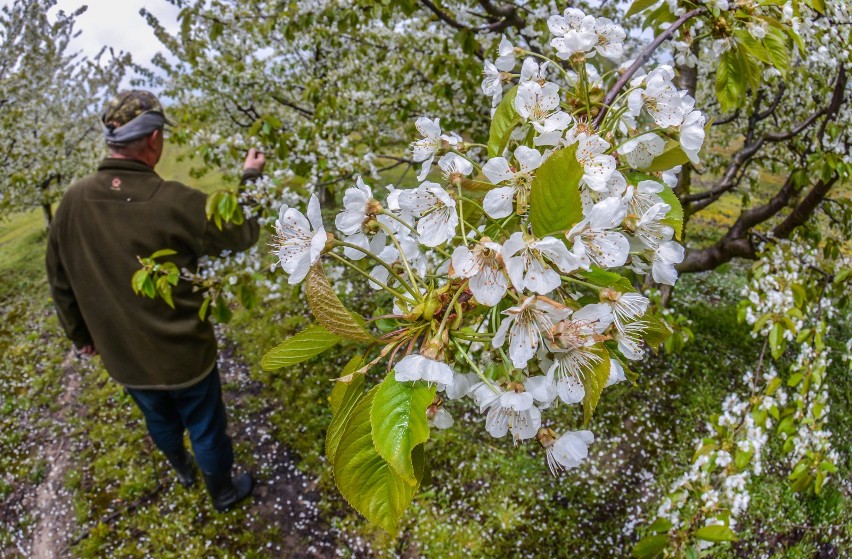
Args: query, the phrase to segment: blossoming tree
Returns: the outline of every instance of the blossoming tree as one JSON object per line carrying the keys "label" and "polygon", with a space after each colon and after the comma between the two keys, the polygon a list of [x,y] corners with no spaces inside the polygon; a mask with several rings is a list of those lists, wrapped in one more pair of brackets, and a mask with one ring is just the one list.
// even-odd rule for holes
{"label": "blossoming tree", "polygon": [[[605,16],[576,8],[557,9],[548,2],[444,2],[356,3],[345,11],[334,1],[294,4],[281,13],[277,4],[260,1],[187,4],[180,36],[172,37],[148,14],[149,21],[180,62],[163,66],[172,76],[168,85],[200,128],[185,127],[183,137],[210,164],[221,165],[247,144],[259,144],[288,161],[289,168],[263,187],[270,206],[282,187],[309,196],[308,204],[291,195],[275,220],[277,257],[291,284],[302,284],[317,323],[267,353],[263,367],[274,369],[304,361],[347,339],[363,345],[341,373],[330,398],[334,415],[325,446],[340,492],[367,518],[392,533],[422,481],[429,430],[452,427],[459,400],[470,399],[482,414],[490,437],[537,442],[552,473],[580,465],[595,437],[586,427],[604,387],[633,376],[629,365],[666,336],[640,287],[646,279],[673,286],[680,271],[708,270],[736,256],[757,257],[752,240],[768,222],[776,237],[786,237],[821,208],[843,224],[849,220],[824,200],[849,172],[845,59],[824,54],[848,42],[848,30],[831,25],[844,9],[815,2],[635,2],[625,16],[644,21],[626,29]],[[733,191],[744,194],[741,216],[713,245],[685,250],[682,243],[688,218]],[[341,301],[325,275],[326,264],[348,268],[389,299],[391,308],[360,317]],[[377,185],[379,162],[416,167],[419,186],[406,189]],[[555,405],[583,405],[583,425],[554,425],[547,414]],[[783,177],[783,186],[766,196],[756,182],[765,170]],[[816,93],[808,102],[788,85],[794,78],[812,80]],[[335,209],[331,185],[342,186],[342,203],[331,227],[320,211]],[[406,151],[409,128],[402,123],[411,119],[419,135]],[[655,31],[647,45],[634,30]]]}
{"label": "blossoming tree", "polygon": [[[411,129],[405,124],[422,114],[440,114],[444,125],[480,136],[486,132],[477,96],[483,92],[499,101],[496,87],[502,67],[515,45],[539,54],[549,43],[546,19],[560,8],[553,2],[454,1],[354,2],[324,1],[295,3],[282,11],[278,3],[264,0],[215,2],[199,0],[185,4],[180,35],[172,37],[148,14],[162,41],[180,62],[162,65],[169,74],[168,90],[187,110],[186,138],[210,164],[221,166],[247,143],[257,142],[287,162],[287,170],[329,202],[328,187],[342,186],[356,174],[373,174],[379,169],[412,163],[412,158],[398,151]],[[670,0],[634,2],[624,15],[618,6],[605,3],[598,15],[622,19],[628,51],[615,53],[619,63],[639,53],[641,30],[661,36],[649,59],[673,64],[676,83],[703,107],[713,126],[707,130],[713,147],[699,164],[687,156],[669,160],[683,165],[674,187],[687,220],[722,199],[741,205],[739,215],[714,244],[688,247],[681,271],[709,270],[735,257],[755,258],[755,233],[787,237],[816,213],[830,213],[833,219],[848,221],[849,205],[836,189],[848,176],[849,152],[848,72],[850,37],[848,5],[841,2],[804,1],[774,2],[737,1],[689,2]],[[659,156],[664,145],[637,141],[635,156]],[[505,46],[485,63],[486,81],[482,82],[483,60],[501,44]],[[594,96],[606,93],[592,85]],[[650,163],[642,169],[658,172]],[[778,177],[777,185],[764,177]]]}
{"label": "blossoming tree", "polygon": [[0,143],[0,158],[4,171],[0,179],[0,210],[7,212],[41,206],[48,224],[52,217],[51,206],[75,178],[91,171],[102,154],[98,114],[108,93],[116,90],[130,57],[103,52],[93,61],[68,52],[70,40],[75,36],[74,22],[85,7],[71,13],[60,11],[49,18],[48,13],[56,4],[56,0],[16,1],[0,9],[0,123],[3,133]]}
{"label": "blossoming tree", "polygon": [[[421,479],[430,427],[449,428],[454,421],[444,402],[469,397],[486,417],[485,430],[493,437],[511,436],[515,443],[536,439],[553,473],[580,465],[595,437],[589,430],[567,430],[546,420],[546,411],[557,403],[582,404],[587,424],[605,387],[629,376],[629,361],[643,358],[643,344],[659,344],[659,327],[648,313],[649,300],[635,290],[631,279],[648,274],[657,282],[672,285],[685,252],[679,242],[684,214],[671,187],[658,176],[641,171],[656,163],[658,171],[670,171],[680,157],[699,162],[706,118],[694,108],[695,100],[673,84],[674,70],[666,64],[638,74],[658,39],[621,72],[611,59],[621,57],[626,32],[614,22],[570,8],[549,18],[550,49],[542,53],[514,47],[503,39],[496,63],[486,62],[483,88],[495,103],[486,144],[466,141],[468,134],[444,133],[438,120],[421,116],[415,124],[421,136],[411,146],[413,158],[422,164],[416,189],[393,189],[382,202],[362,178],[344,192],[342,210],[335,219],[336,234],[326,230],[316,195],[311,196],[306,215],[285,204],[276,222],[278,258],[291,283],[306,281],[307,299],[318,323],[269,352],[263,366],[273,368],[300,362],[347,338],[365,342],[368,348],[349,362],[332,393],[334,416],[327,438],[327,451],[339,490],[358,511],[393,534]],[[322,270],[325,259],[341,263],[393,298],[393,312],[371,318],[379,334],[338,299]],[[386,362],[385,379],[365,393],[366,374]],[[434,160],[443,172],[439,183],[427,180]],[[609,91],[602,102],[593,91]]]}

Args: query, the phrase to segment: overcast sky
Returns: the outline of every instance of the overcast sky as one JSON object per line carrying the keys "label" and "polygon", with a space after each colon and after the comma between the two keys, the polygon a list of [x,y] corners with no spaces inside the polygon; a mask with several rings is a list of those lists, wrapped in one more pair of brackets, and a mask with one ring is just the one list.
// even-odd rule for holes
{"label": "overcast sky", "polygon": [[[140,8],[144,7],[154,14],[170,32],[176,32],[179,27],[177,16],[180,10],[164,0],[59,0],[57,5],[53,10],[73,11],[85,4],[89,9],[77,19],[77,30],[82,31],[72,45],[75,51],[82,51],[86,56],[93,57],[105,45],[131,54],[135,62],[146,67],[151,67],[150,60],[158,52],[166,51],[156,38],[145,20],[139,13]],[[12,3],[7,0],[0,0],[0,4]]]}

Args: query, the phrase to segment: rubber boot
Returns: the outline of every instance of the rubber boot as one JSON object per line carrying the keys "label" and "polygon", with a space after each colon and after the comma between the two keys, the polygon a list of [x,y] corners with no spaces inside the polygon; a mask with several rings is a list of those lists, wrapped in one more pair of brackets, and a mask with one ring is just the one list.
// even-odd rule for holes
{"label": "rubber boot", "polygon": [[192,459],[184,447],[179,452],[175,454],[166,454],[166,458],[175,471],[180,484],[187,488],[193,487],[196,477],[194,463]]}
{"label": "rubber boot", "polygon": [[242,474],[233,479],[229,473],[223,474],[209,474],[202,472],[207,490],[211,497],[215,509],[220,512],[227,511],[239,502],[251,495],[254,487],[254,481],[251,475],[247,473]]}

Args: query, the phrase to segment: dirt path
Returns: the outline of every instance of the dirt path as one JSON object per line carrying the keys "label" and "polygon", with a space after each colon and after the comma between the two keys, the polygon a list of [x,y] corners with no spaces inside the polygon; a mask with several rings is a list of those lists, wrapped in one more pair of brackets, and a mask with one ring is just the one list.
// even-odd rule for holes
{"label": "dirt path", "polygon": [[[226,346],[220,355],[219,364],[223,382],[232,386],[237,385],[237,390],[226,390],[224,396],[229,413],[230,425],[229,430],[236,444],[247,443],[257,465],[255,475],[257,482],[249,512],[249,528],[258,532],[275,525],[282,537],[272,549],[272,556],[305,559],[337,557],[338,540],[344,536],[332,529],[320,513],[318,503],[320,496],[315,483],[300,471],[290,450],[277,439],[270,417],[277,403],[264,400],[263,386],[251,378],[248,366],[234,354],[233,346]],[[252,409],[261,404],[260,409],[245,417],[240,417],[239,409],[251,403]]]}
{"label": "dirt path", "polygon": [[[38,486],[34,501],[35,515],[36,520],[32,538],[31,555],[32,559],[49,559],[61,557],[75,526],[71,495],[64,486],[64,478],[70,462],[72,439],[60,436],[52,439],[45,445],[44,458],[49,469],[43,482]],[[72,350],[61,364],[66,385],[60,401],[60,408],[54,420],[63,425],[67,420],[68,414],[80,390],[80,375],[74,365],[74,354]],[[64,428],[57,431],[63,432]]]}
{"label": "dirt path", "polygon": [[[252,378],[249,368],[235,353],[232,347],[226,346],[220,354],[219,365],[223,383],[228,386],[224,395],[229,414],[229,431],[237,446],[241,446],[250,454],[257,485],[251,502],[245,508],[246,515],[237,529],[268,535],[271,526],[277,534],[268,547],[269,557],[323,559],[337,556],[340,545],[355,552],[359,558],[373,555],[333,528],[321,512],[319,504],[320,495],[315,482],[301,472],[290,449],[280,441],[272,416],[280,406],[279,402],[272,400],[262,384]],[[30,549],[19,555],[35,559],[74,557],[69,548],[75,539],[86,538],[75,521],[72,494],[64,485],[66,473],[75,466],[73,447],[78,442],[75,437],[57,436],[45,441],[40,454],[45,466],[44,479],[24,497],[26,510],[32,511],[33,522]],[[72,351],[61,364],[65,388],[52,419],[55,433],[68,433],[67,422],[73,419],[75,406],[81,392],[81,377]],[[156,505],[169,493],[158,491],[143,502],[131,503],[127,506],[148,506],[152,501]],[[170,472],[164,471],[162,482],[166,488],[174,482]],[[109,525],[114,519],[108,518],[104,522]]]}

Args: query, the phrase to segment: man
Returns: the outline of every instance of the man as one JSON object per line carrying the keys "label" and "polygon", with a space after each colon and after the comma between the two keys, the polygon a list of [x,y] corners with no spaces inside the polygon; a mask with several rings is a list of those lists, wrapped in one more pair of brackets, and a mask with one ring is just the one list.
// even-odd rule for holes
{"label": "man", "polygon": [[[206,194],[179,183],[161,179],[153,170],[163,151],[163,128],[168,123],[158,99],[147,90],[124,91],[108,103],[102,118],[109,155],[94,173],[73,184],[65,194],[50,228],[46,260],[51,293],[61,322],[68,336],[82,354],[100,354],[104,365],[113,379],[122,384],[142,411],[151,437],[177,472],[178,480],[187,488],[195,482],[194,465],[183,444],[183,431],[188,430],[196,460],[216,510],[224,511],[251,494],[254,482],[249,473],[232,478],[233,454],[231,441],[226,432],[226,419],[217,367],[217,345],[212,325],[198,315],[204,296],[188,282],[180,282],[173,290],[174,309],[163,302],[134,295],[130,280],[139,266],[137,255],[146,256],[166,247],[178,252],[168,258],[181,269],[194,270],[201,255],[244,250],[257,242],[259,228],[256,220],[247,220],[241,225],[225,224],[221,230],[205,218]],[[251,148],[244,164],[243,182],[259,177],[265,164],[264,155]]]}

